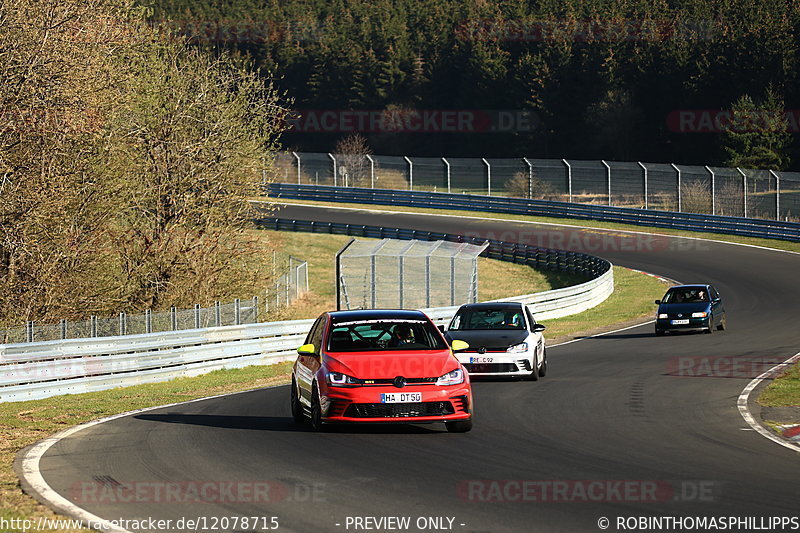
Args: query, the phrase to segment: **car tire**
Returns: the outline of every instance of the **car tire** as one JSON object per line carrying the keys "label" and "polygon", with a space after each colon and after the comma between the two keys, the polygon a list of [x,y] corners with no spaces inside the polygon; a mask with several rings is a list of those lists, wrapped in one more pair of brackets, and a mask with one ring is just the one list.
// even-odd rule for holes
{"label": "car tire", "polygon": [[658,336],[664,336],[666,332],[663,329],[659,328],[655,328],[655,335]]}
{"label": "car tire", "polygon": [[290,398],[291,411],[295,424],[301,425],[306,422],[306,418],[303,407],[298,395],[296,382],[292,378]]}
{"label": "car tire", "polygon": [[727,326],[726,321],[726,314],[723,314],[722,318],[718,326],[717,327],[718,330],[722,331],[726,330]]}
{"label": "car tire", "polygon": [[445,422],[445,426],[448,432],[455,433],[462,433],[469,432],[472,428],[472,419],[449,422]]}
{"label": "car tire", "polygon": [[538,359],[535,353],[532,364],[533,369],[524,379],[528,381],[536,381],[539,379],[538,364]]}
{"label": "car tire", "polygon": [[703,332],[707,334],[712,334],[714,330],[714,319],[713,314],[709,319],[709,327]]}
{"label": "car tire", "polygon": [[547,372],[547,363],[546,348],[544,348],[543,353],[543,360],[540,368],[538,374],[540,378],[545,377]]}
{"label": "car tire", "polygon": [[321,406],[319,400],[319,391],[315,382],[312,388],[311,410],[310,421],[312,429],[317,432],[324,431],[324,424],[322,423]]}

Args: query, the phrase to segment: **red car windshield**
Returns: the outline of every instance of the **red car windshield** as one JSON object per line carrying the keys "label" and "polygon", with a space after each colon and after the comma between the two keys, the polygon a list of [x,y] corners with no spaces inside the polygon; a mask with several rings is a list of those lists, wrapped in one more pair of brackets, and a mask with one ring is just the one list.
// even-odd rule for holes
{"label": "red car windshield", "polygon": [[430,322],[411,320],[367,320],[338,323],[332,325],[328,341],[328,352],[387,351],[416,350],[445,350],[447,346],[435,327]]}

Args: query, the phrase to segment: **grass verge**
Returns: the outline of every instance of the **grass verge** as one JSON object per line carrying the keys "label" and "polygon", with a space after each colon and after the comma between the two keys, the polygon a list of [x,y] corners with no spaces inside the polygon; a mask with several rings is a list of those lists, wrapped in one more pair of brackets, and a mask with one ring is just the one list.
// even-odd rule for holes
{"label": "grass verge", "polygon": [[770,407],[793,407],[800,406],[800,363],[798,363],[770,383],[762,392],[758,399],[758,403],[763,406]]}

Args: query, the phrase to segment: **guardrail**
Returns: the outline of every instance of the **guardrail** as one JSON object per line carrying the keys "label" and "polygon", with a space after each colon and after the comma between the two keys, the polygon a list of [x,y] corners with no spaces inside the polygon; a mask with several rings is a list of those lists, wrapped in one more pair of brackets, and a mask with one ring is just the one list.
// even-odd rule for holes
{"label": "guardrail", "polygon": [[[0,345],[0,402],[41,399],[62,394],[83,393],[195,375],[222,368],[237,368],[260,364],[270,364],[293,359],[296,347],[301,343],[314,320],[299,320],[148,334]],[[528,303],[541,321],[582,311],[600,303],[613,291],[613,271],[609,262],[586,254],[539,248],[535,246],[492,240],[485,252],[489,257],[542,268],[582,274],[593,279],[576,286],[507,299]],[[457,235],[392,228],[274,219],[260,220],[263,226],[284,230],[347,234],[355,236],[410,239],[445,240],[468,242],[474,239]],[[458,306],[424,310],[438,324],[447,323],[457,310]]]}
{"label": "guardrail", "polygon": [[395,205],[424,208],[477,211],[548,217],[593,220],[698,232],[707,232],[800,242],[800,223],[745,218],[616,207],[528,199],[395,190],[272,183],[265,187],[269,196],[275,198],[313,200],[342,203],[362,203],[378,205]]}

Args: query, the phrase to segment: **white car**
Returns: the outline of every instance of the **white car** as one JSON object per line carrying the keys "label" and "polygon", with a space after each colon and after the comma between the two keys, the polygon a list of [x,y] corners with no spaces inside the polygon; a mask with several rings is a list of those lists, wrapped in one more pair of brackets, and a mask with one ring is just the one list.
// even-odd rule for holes
{"label": "white car", "polygon": [[457,352],[456,356],[471,375],[478,376],[520,376],[534,381],[546,375],[547,365],[545,340],[542,333],[544,325],[536,323],[532,314],[526,305],[514,302],[487,302],[461,306],[444,332],[450,341],[459,340],[467,342],[470,347],[466,350]]}

